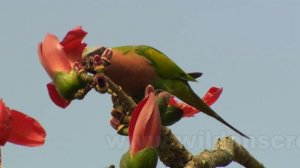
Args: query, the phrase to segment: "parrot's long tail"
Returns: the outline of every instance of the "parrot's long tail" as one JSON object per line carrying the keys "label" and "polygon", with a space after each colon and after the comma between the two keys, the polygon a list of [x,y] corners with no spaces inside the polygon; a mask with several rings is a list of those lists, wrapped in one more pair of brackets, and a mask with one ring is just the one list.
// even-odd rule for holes
{"label": "parrot's long tail", "polygon": [[[214,118],[230,128],[242,136],[247,138],[250,139],[249,137],[237,129],[227,122],[212,109],[207,105],[204,102],[200,97],[196,95],[187,83],[185,83],[183,87],[182,83],[183,85],[183,82],[176,83],[178,86],[178,84],[181,85],[179,93],[178,91],[173,92],[175,93],[174,95],[183,101],[196,108],[202,112]],[[180,83],[182,84],[179,84]]]}
{"label": "parrot's long tail", "polygon": [[247,138],[250,139],[249,137],[237,129],[227,122],[212,109],[208,106],[200,99],[199,99],[198,103],[194,105],[191,106],[193,106],[202,112],[214,118],[230,128],[242,136]]}
{"label": "parrot's long tail", "polygon": [[202,76],[204,74],[200,72],[191,72],[193,73],[188,73],[188,76],[189,74],[192,78],[196,79]]}

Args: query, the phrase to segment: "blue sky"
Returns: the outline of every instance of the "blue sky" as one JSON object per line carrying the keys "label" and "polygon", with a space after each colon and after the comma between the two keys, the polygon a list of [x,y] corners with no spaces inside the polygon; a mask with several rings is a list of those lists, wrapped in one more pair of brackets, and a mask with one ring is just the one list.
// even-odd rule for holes
{"label": "blue sky", "polygon": [[[202,96],[210,86],[219,86],[225,88],[221,98],[213,107],[223,118],[250,136],[250,141],[242,138],[220,123],[202,114],[192,118],[185,118],[171,128],[191,152],[197,153],[206,148],[211,149],[216,138],[221,136],[232,135],[241,143],[259,160],[269,167],[297,167],[300,150],[299,108],[300,78],[300,1],[294,0],[260,0],[244,1],[232,0],[220,1],[216,0],[186,1],[91,1],[43,1],[31,0],[23,1],[3,1],[0,6],[0,49],[1,53],[0,70],[0,95],[8,106],[22,111],[38,119],[47,130],[47,139],[44,146],[37,148],[29,148],[8,144],[2,149],[4,166],[12,168],[23,167],[39,168],[68,167],[103,167],[113,164],[117,165],[121,156],[128,148],[128,139],[117,135],[109,125],[110,113],[112,106],[109,95],[100,95],[92,91],[81,101],[75,101],[65,110],[56,107],[50,100],[47,94],[46,85],[50,80],[40,64],[37,55],[37,45],[48,32],[58,35],[62,39],[66,32],[75,26],[82,25],[88,34],[84,41],[91,45],[114,46],[132,44],[145,44],[153,46],[165,53],[187,72],[198,71],[205,73],[198,82],[191,84],[195,91]],[[238,167],[235,163],[228,167]]]}

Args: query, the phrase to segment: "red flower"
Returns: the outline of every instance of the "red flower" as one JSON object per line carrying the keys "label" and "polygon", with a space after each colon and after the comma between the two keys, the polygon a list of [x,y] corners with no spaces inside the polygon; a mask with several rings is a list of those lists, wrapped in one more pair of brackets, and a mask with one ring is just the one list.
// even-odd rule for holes
{"label": "red flower", "polygon": [[130,148],[130,152],[131,156],[132,156],[141,150],[145,148],[153,147],[154,148],[158,147],[160,143],[160,115],[156,97],[154,93],[154,90],[152,86],[148,86],[146,89],[146,93],[147,95],[143,100],[139,102],[137,106],[132,113],[131,119],[129,125],[129,134]]}
{"label": "red flower", "polygon": [[209,106],[210,106],[216,102],[220,96],[223,90],[223,88],[211,87],[204,96],[203,98],[202,98],[205,103]]}
{"label": "red flower", "polygon": [[[171,106],[175,106],[180,108],[183,112],[183,116],[186,117],[191,117],[195,115],[196,113],[200,112],[199,110],[192,106],[191,106],[184,102],[177,102],[174,97],[175,96],[172,96],[169,102],[170,107]],[[202,99],[208,106],[210,106],[217,101],[217,100],[220,96],[223,90],[223,88],[211,87],[207,92]]]}
{"label": "red flower", "polygon": [[48,33],[42,43],[39,43],[38,50],[38,54],[41,62],[43,66],[51,78],[54,78],[55,73],[58,72],[70,72],[72,69],[74,64],[77,62],[81,63],[82,61],[82,54],[83,50],[86,46],[86,44],[81,42],[87,33],[81,29],[83,28],[81,27],[77,27],[67,33],[63,40],[64,41],[59,42],[59,39],[54,35]]}
{"label": "red flower", "polygon": [[55,104],[63,108],[65,108],[69,104],[72,99],[75,92],[83,86],[83,85],[76,75],[76,73],[72,73],[72,70],[76,69],[78,65],[81,65],[82,61],[82,54],[83,50],[86,46],[86,44],[81,42],[87,33],[83,31],[81,25],[68,32],[62,41],[60,42],[58,38],[54,35],[48,33],[43,41],[44,42],[39,43],[38,49],[38,53],[40,61],[46,71],[53,81],[54,82],[47,85],[47,86],[50,97]]}
{"label": "red flower", "polygon": [[1,146],[5,145],[6,142],[9,142],[20,145],[33,147],[34,146],[39,146],[44,144],[45,140],[46,133],[44,129],[39,123],[39,122],[32,118],[20,112],[15,110],[11,110],[7,107],[6,106],[2,100],[1,98],[0,101],[0,133],[1,131],[0,138],[0,144]]}

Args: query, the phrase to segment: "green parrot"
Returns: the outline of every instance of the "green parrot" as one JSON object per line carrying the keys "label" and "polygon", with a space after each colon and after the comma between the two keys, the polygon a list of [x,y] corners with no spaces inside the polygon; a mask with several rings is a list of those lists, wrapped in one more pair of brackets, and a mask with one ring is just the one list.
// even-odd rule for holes
{"label": "green parrot", "polygon": [[194,79],[202,75],[199,73],[193,73],[189,74],[185,72],[169,58],[164,54],[158,50],[152,47],[143,45],[139,45],[137,46],[121,46],[112,48],[113,54],[111,60],[111,65],[105,69],[105,74],[117,84],[120,85],[125,92],[137,101],[141,101],[144,96],[144,91],[147,85],[152,85],[156,89],[164,90],[177,97],[188,104],[196,108],[206,114],[216,119],[232,129],[242,136],[247,138],[249,137],[235,128],[228,123],[222,118],[212,109],[204,103],[202,99],[193,91],[188,83],[190,81],[197,81]]}

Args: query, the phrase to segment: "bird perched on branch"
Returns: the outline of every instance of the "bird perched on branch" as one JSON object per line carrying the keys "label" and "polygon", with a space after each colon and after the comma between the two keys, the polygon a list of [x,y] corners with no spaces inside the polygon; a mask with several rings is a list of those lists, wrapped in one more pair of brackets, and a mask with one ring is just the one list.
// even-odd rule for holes
{"label": "bird perched on branch", "polygon": [[248,138],[245,134],[238,130],[227,122],[221,117],[211,108],[193,91],[188,83],[190,81],[196,81],[197,77],[201,76],[201,73],[187,73],[185,72],[169,58],[164,54],[158,50],[152,47],[143,45],[139,45],[137,46],[127,46],[113,47],[112,52],[111,65],[105,69],[105,74],[117,84],[121,86],[126,93],[137,101],[141,101],[144,96],[145,87],[150,84],[154,86],[154,88],[164,90],[177,97],[183,101],[224,124],[229,127],[242,136]]}

